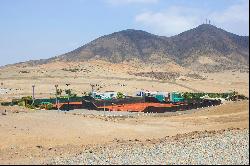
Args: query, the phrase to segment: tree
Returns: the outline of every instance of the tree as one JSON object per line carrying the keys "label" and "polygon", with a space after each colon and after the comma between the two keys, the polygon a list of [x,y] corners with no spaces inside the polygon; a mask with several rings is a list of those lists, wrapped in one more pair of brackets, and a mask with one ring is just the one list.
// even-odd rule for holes
{"label": "tree", "polygon": [[90,92],[89,91],[88,96],[92,96],[92,92]]}
{"label": "tree", "polygon": [[192,93],[186,92],[182,95],[184,99],[192,99],[193,97]]}
{"label": "tree", "polygon": [[76,93],[72,93],[71,96],[73,97],[77,97],[77,94]]}
{"label": "tree", "polygon": [[21,100],[22,101],[23,101],[26,108],[28,101],[32,100],[32,96],[24,96],[26,97],[22,97]]}
{"label": "tree", "polygon": [[57,89],[57,90],[56,94],[60,96],[61,96],[62,92],[62,89]]}
{"label": "tree", "polygon": [[234,91],[231,93],[233,93],[233,97],[234,96],[238,95],[238,92]]}
{"label": "tree", "polygon": [[71,96],[72,92],[72,90],[70,89],[65,89],[65,93],[70,96]]}

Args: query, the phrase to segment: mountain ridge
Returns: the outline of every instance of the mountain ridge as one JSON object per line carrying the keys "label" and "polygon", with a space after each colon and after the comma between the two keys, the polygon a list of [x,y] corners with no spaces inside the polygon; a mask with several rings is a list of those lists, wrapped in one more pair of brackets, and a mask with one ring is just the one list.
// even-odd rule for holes
{"label": "mountain ridge", "polygon": [[193,68],[195,70],[222,70],[244,68],[248,68],[249,64],[249,36],[240,36],[226,31],[209,24],[202,24],[197,27],[170,37],[160,36],[156,35],[140,30],[129,29],[102,36],[76,49],[62,55],[46,59],[33,61],[29,61],[28,64],[32,64],[34,65],[47,63],[55,61],[68,61],[72,62],[77,61],[83,61],[95,59],[99,59],[115,63],[119,63],[132,60],[137,59],[145,63],[164,63],[172,61],[180,65],[181,66]]}

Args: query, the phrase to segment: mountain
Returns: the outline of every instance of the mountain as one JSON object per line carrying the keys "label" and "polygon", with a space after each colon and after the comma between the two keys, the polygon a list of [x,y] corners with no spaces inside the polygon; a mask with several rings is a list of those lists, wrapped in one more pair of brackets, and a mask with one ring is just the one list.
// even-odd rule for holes
{"label": "mountain", "polygon": [[165,53],[167,49],[170,44],[166,39],[146,32],[145,31],[128,29],[120,32],[116,32],[112,34],[101,37],[73,51],[63,55],[59,57],[60,60],[64,60],[75,61],[84,60],[93,58],[104,59],[114,63],[117,63],[135,58],[140,60],[147,61],[152,54],[157,53],[161,53],[159,52]]}
{"label": "mountain", "polygon": [[170,39],[175,47],[173,54],[180,59],[179,63],[185,66],[195,66],[204,68],[205,66],[213,68],[229,69],[234,67],[238,68],[245,67],[249,66],[249,36],[239,36],[228,32],[224,30],[208,24],[204,24],[195,28],[172,37]]}
{"label": "mountain", "polygon": [[195,28],[184,32],[175,36],[170,37],[158,36],[144,31],[131,29],[125,30],[100,37],[85,45],[65,54],[45,60],[36,61],[32,61],[29,63],[37,64],[46,63],[54,61],[84,61],[92,59],[100,59],[112,62],[113,63],[118,63],[135,59],[142,61],[146,64],[149,63],[160,63],[173,62],[178,64],[181,66],[191,68],[195,70],[217,71],[229,69],[235,69],[248,68],[249,64],[249,36],[239,36],[209,24],[203,24]]}

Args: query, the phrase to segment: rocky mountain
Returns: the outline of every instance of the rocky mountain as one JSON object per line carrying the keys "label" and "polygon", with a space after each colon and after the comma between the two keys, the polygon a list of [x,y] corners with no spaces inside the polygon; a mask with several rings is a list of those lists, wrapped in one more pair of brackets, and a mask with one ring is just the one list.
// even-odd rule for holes
{"label": "rocky mountain", "polygon": [[31,61],[32,64],[39,64],[54,61],[84,61],[92,59],[103,59],[114,63],[118,63],[135,59],[142,61],[145,63],[159,63],[174,62],[182,66],[191,68],[195,70],[199,70],[214,71],[230,69],[240,69],[249,67],[249,36],[239,36],[209,24],[203,24],[195,28],[184,32],[175,36],[167,37],[154,35],[144,31],[130,29],[103,36],[87,44],[72,51],[57,57],[54,57],[50,59],[37,61]]}
{"label": "rocky mountain", "polygon": [[84,60],[93,58],[104,59],[114,63],[118,63],[126,60],[137,59],[144,61],[148,61],[151,55],[156,53],[160,54],[161,53],[165,54],[169,46],[171,46],[169,42],[163,37],[158,36],[148,33],[144,31],[128,29],[129,30],[125,30],[101,37],[73,51],[58,57],[60,60],[64,60],[75,61]]}
{"label": "rocky mountain", "polygon": [[203,24],[198,27],[182,33],[176,36],[171,37],[170,39],[175,47],[173,51],[174,55],[179,58],[179,64],[186,66],[191,66],[197,69],[215,70],[219,70],[237,68],[248,68],[249,64],[249,36],[239,36],[228,32],[224,30],[208,24]]}

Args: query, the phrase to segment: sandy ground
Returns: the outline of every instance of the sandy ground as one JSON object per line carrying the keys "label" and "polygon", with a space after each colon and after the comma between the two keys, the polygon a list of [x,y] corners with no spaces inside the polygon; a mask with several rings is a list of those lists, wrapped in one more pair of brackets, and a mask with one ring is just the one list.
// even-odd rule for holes
{"label": "sandy ground", "polygon": [[[174,91],[193,91],[216,92],[227,92],[235,90],[242,94],[248,96],[249,92],[249,73],[242,73],[238,71],[229,71],[218,73],[196,73],[207,79],[203,80],[197,79],[183,76],[192,72],[188,69],[184,69],[174,64],[144,66],[140,63],[136,64],[130,63],[116,64],[100,61],[89,61],[91,62],[73,63],[66,63],[60,62],[32,67],[23,65],[0,68],[0,88],[3,88],[8,93],[0,92],[0,101],[10,101],[14,98],[19,98],[23,96],[32,95],[32,85],[35,85],[35,98],[44,97],[55,97],[55,84],[59,85],[59,89],[65,90],[67,88],[66,83],[70,83],[69,88],[73,89],[73,92],[78,94],[80,96],[85,92],[90,92],[91,88],[90,84],[99,84],[94,90],[103,91],[111,90],[120,91],[129,95],[135,95],[136,91],[143,89],[154,91],[165,91],[169,92]],[[176,72],[181,74],[181,76],[175,80],[158,80],[146,77],[136,76],[128,73],[148,72],[152,71],[157,72]],[[77,72],[66,71],[62,69],[78,69]]]}
{"label": "sandy ground", "polygon": [[[83,148],[92,148],[97,145],[114,144],[121,141],[137,140],[158,139],[168,136],[187,133],[195,131],[214,130],[218,130],[232,128],[248,128],[249,122],[249,106],[248,101],[235,102],[237,103],[230,102],[219,106],[207,108],[198,111],[176,116],[139,116],[131,118],[110,118],[94,115],[90,115],[75,113],[68,113],[53,111],[32,111],[17,107],[6,107],[0,106],[0,164],[36,164],[43,163],[46,159],[80,153]],[[133,63],[113,64],[101,61],[89,61],[91,62],[73,63],[67,63],[61,62],[33,67],[23,65],[2,67],[0,69],[0,101],[10,101],[14,98],[19,98],[23,96],[32,95],[32,85],[35,84],[35,97],[55,97],[55,84],[58,84],[60,89],[66,89],[66,83],[70,83],[70,88],[80,96],[85,92],[91,91],[91,84],[99,84],[94,90],[104,91],[109,90],[120,91],[130,95],[135,95],[135,92],[142,89],[153,91],[193,91],[216,92],[226,92],[234,90],[249,97],[249,73],[242,73],[238,71],[229,71],[218,73],[196,73],[207,79],[204,80],[187,77],[184,75],[192,72],[175,64],[153,65],[144,66],[140,63]],[[181,74],[181,77],[174,80],[158,80],[146,77],[141,77],[129,74],[139,72],[152,72],[177,72]],[[66,71],[70,69],[77,69],[77,72]],[[5,116],[4,110],[8,110]]]}
{"label": "sandy ground", "polygon": [[207,108],[192,113],[175,116],[171,116],[167,117],[163,116],[158,117],[146,116],[139,116],[132,118],[119,118],[115,120],[111,118],[106,118],[98,116],[89,116],[67,112],[68,113],[53,111],[29,111],[16,113],[8,111],[6,115],[0,115],[0,164],[38,163],[42,163],[46,160],[55,156],[65,156],[79,153],[84,148],[87,146],[90,148],[99,145],[114,143],[118,140],[123,141],[136,140],[144,141],[148,139],[155,139],[187,133],[195,131],[214,130],[218,130],[232,128],[248,128],[249,124],[249,106],[248,101],[241,101],[237,102],[229,102],[219,106]]}

